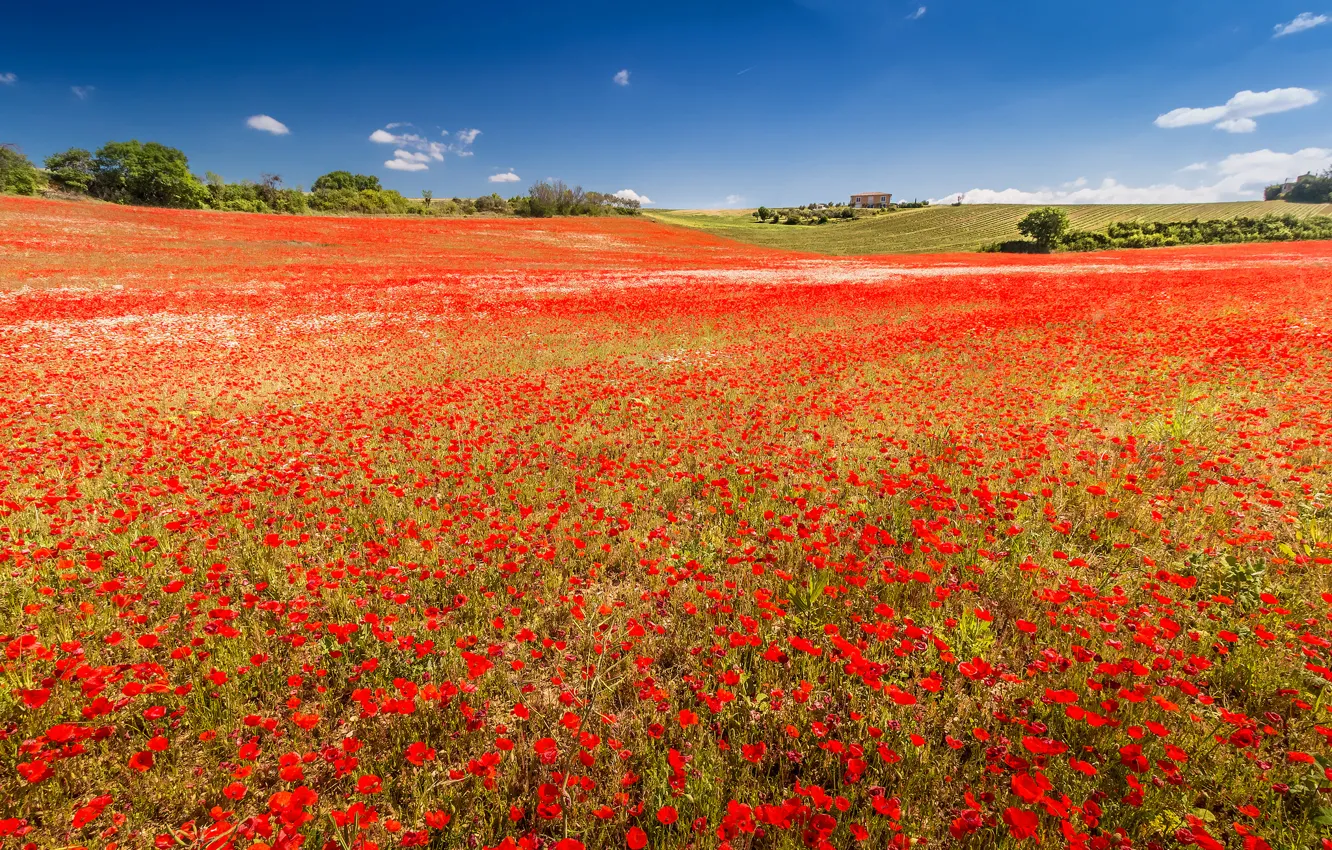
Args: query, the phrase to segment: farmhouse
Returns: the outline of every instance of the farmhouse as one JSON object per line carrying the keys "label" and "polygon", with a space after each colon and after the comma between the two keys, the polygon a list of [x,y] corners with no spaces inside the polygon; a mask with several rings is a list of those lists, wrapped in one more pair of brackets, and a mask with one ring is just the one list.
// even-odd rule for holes
{"label": "farmhouse", "polygon": [[850,204],[854,208],[886,208],[891,201],[892,193],[880,192],[872,192],[870,193],[862,193],[852,194]]}

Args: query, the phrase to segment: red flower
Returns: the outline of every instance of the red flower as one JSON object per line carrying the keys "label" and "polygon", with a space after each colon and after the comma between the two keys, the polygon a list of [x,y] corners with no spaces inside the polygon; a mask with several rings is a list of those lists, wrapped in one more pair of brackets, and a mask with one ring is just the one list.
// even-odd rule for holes
{"label": "red flower", "polygon": [[462,656],[467,664],[467,676],[473,679],[477,678],[492,668],[495,665],[484,656],[467,651],[462,651]]}
{"label": "red flower", "polygon": [[139,751],[130,757],[128,764],[131,769],[140,772],[146,772],[154,766],[154,757],[152,753],[148,751]]}
{"label": "red flower", "polygon": [[21,698],[25,707],[29,709],[35,709],[39,708],[47,702],[51,693],[49,688],[37,688],[39,689],[24,690],[20,691]]}
{"label": "red flower", "polygon": [[1039,826],[1039,818],[1035,813],[1014,807],[1008,807],[1003,814],[1004,822],[1008,825],[1011,836],[1015,839],[1020,841],[1031,837],[1035,837]]}

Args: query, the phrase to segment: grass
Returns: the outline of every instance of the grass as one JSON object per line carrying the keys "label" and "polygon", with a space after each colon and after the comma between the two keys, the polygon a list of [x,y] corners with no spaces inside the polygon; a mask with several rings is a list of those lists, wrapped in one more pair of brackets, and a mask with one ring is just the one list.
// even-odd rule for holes
{"label": "grass", "polygon": [[[943,206],[898,211],[869,218],[811,226],[757,223],[747,210],[699,210],[653,211],[647,215],[660,222],[704,230],[708,233],[756,245],[837,256],[912,253],[972,252],[987,244],[1019,237],[1016,224],[1035,207],[1024,205],[967,205],[959,207]],[[1207,220],[1271,214],[1292,214],[1302,218],[1315,215],[1332,215],[1332,204],[1319,205],[1255,201],[1221,203],[1141,205],[1066,205],[1073,228],[1099,231],[1114,222],[1135,220],[1152,221]]]}

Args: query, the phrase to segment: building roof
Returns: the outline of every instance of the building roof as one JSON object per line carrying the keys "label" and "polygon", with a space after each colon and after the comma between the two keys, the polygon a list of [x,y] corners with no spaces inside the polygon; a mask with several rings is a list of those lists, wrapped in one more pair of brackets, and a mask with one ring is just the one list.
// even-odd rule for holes
{"label": "building roof", "polygon": [[886,195],[891,193],[884,191],[875,191],[873,192],[860,192],[852,193],[852,195]]}

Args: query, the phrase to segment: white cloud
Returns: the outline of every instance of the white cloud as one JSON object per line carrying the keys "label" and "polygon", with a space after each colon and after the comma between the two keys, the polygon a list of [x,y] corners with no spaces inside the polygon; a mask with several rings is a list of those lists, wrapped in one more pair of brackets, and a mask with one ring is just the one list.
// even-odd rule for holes
{"label": "white cloud", "polygon": [[614,193],[614,196],[626,200],[635,200],[644,205],[651,205],[653,202],[646,196],[638,193],[631,189],[623,189]]}
{"label": "white cloud", "polygon": [[1249,133],[1254,132],[1257,128],[1257,123],[1250,118],[1243,117],[1227,119],[1219,122],[1214,126],[1218,129],[1235,134]]}
{"label": "white cloud", "polygon": [[922,18],[927,12],[927,6],[920,6],[912,13],[906,16],[906,20],[913,21]]}
{"label": "white cloud", "polygon": [[0,73],[0,84],[7,85],[11,85],[17,82],[17,75],[12,72]]}
{"label": "white cloud", "polygon": [[413,172],[428,170],[429,156],[425,154],[401,149],[396,149],[394,153],[394,158],[384,162],[385,167],[393,170]]}
{"label": "white cloud", "polygon": [[268,115],[260,114],[249,117],[246,121],[246,125],[253,129],[269,133],[275,135],[286,135],[290,133],[289,127]]}
{"label": "white cloud", "polygon": [[1332,149],[1310,147],[1291,153],[1276,152],[1267,149],[1228,156],[1216,165],[1217,170],[1229,180],[1241,180],[1248,186],[1266,185],[1281,179],[1327,168],[1332,162]]}
{"label": "white cloud", "polygon": [[1062,184],[1062,188],[1067,189],[1074,189],[1084,187],[1089,183],[1086,177],[1079,177],[1075,180]]}
{"label": "white cloud", "polygon": [[[427,170],[429,161],[442,162],[449,153],[462,157],[472,156],[471,145],[482,132],[478,129],[463,130],[454,135],[457,141],[453,143],[432,141],[417,133],[394,133],[389,130],[412,125],[406,122],[394,122],[372,132],[368,139],[375,143],[396,145],[395,158],[386,162],[386,167],[396,170],[413,171]],[[449,133],[442,130],[441,135],[447,138]]]}
{"label": "white cloud", "polygon": [[1206,162],[1194,162],[1178,170],[1182,172],[1194,172],[1205,171],[1209,169],[1210,164]]}
{"label": "white cloud", "polygon": [[488,181],[492,183],[514,183],[519,182],[521,178],[511,170],[510,171],[489,176]]}
{"label": "white cloud", "polygon": [[1224,105],[1202,108],[1178,108],[1157,117],[1154,124],[1162,128],[1175,128],[1213,123],[1216,128],[1232,133],[1248,133],[1256,129],[1255,117],[1298,109],[1316,103],[1322,97],[1319,92],[1297,87],[1258,92],[1246,90],[1239,92]]}
{"label": "white cloud", "polygon": [[626,69],[622,69],[616,73],[613,78],[614,83],[620,86],[628,86],[630,83],[630,71]]}
{"label": "white cloud", "polygon": [[95,86],[71,86],[71,91],[79,100],[86,100],[95,90]]}
{"label": "white cloud", "polygon": [[[1027,190],[1012,188],[1003,190],[975,189],[961,193],[964,204],[1113,204],[1201,203],[1260,198],[1263,187],[1297,175],[1326,168],[1332,161],[1332,149],[1310,147],[1291,153],[1276,152],[1266,149],[1227,156],[1213,167],[1203,163],[1194,163],[1183,170],[1194,172],[1213,172],[1212,181],[1199,186],[1187,187],[1172,183],[1136,187],[1126,185],[1107,177],[1098,185],[1073,188]],[[951,193],[930,203],[953,203],[958,193]]]}
{"label": "white cloud", "polygon": [[737,194],[731,194],[726,196],[725,202],[729,207],[743,203],[745,199],[744,196]]}
{"label": "white cloud", "polygon": [[1316,14],[1306,12],[1298,15],[1288,23],[1274,25],[1274,38],[1286,36],[1297,33],[1329,23],[1332,19],[1326,14]]}

